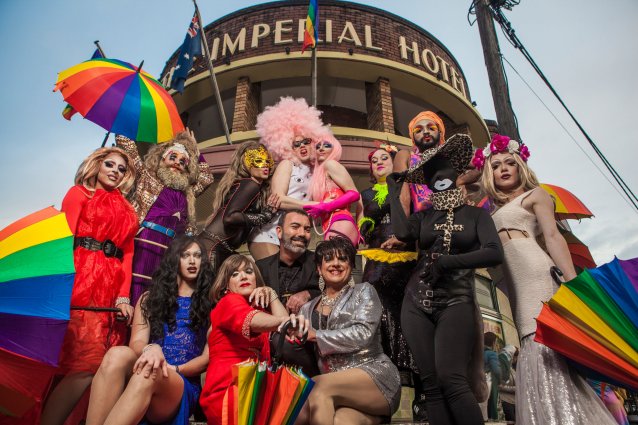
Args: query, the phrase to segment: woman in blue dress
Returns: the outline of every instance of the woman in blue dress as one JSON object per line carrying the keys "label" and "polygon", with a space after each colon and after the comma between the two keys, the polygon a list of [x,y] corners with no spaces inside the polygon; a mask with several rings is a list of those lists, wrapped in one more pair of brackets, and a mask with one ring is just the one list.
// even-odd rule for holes
{"label": "woman in blue dress", "polygon": [[204,246],[195,237],[183,235],[174,240],[162,260],[160,267],[153,277],[154,283],[149,292],[143,295],[136,306],[129,346],[112,347],[107,353],[93,380],[86,425],[99,424],[137,424],[144,419],[148,423],[187,424],[192,410],[197,404],[201,390],[200,375],[208,366],[208,349],[206,341],[211,306],[207,296],[212,279],[211,267],[206,258]]}

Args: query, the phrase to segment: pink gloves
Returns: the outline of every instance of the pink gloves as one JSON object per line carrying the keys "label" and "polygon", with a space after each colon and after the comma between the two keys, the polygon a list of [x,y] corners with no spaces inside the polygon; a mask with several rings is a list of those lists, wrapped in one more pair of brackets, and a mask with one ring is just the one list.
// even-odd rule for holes
{"label": "pink gloves", "polygon": [[307,205],[303,207],[312,217],[317,217],[331,212],[338,209],[342,209],[347,208],[350,204],[359,200],[360,196],[359,192],[353,190],[349,190],[343,194],[343,195],[332,201],[328,202],[322,202],[318,204],[312,205]]}

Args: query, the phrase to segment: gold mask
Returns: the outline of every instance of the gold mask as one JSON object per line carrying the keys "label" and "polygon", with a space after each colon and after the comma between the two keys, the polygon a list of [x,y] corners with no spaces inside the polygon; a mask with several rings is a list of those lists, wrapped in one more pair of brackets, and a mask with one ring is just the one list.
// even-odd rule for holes
{"label": "gold mask", "polygon": [[262,146],[258,147],[260,148],[249,149],[245,151],[243,160],[244,164],[247,168],[270,168],[274,166],[274,162],[269,152]]}

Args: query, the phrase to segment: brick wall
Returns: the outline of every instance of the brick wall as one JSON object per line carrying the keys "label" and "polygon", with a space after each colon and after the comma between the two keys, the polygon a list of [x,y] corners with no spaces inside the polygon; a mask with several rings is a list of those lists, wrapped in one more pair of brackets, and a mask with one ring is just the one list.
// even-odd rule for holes
{"label": "brick wall", "polygon": [[256,84],[251,84],[249,78],[245,77],[238,78],[236,89],[235,104],[233,118],[232,132],[253,130],[255,128],[257,116],[259,112],[259,101],[261,91],[258,83]]}
{"label": "brick wall", "polygon": [[390,83],[388,79],[381,77],[374,83],[366,83],[366,91],[367,123],[368,129],[394,134],[394,118]]}

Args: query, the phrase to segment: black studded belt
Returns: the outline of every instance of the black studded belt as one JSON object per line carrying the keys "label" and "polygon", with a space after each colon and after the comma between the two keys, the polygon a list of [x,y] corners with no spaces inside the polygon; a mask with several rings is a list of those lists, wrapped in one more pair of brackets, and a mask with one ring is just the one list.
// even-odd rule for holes
{"label": "black studded belt", "polygon": [[76,237],[74,241],[74,249],[78,247],[82,247],[89,250],[96,251],[102,251],[106,257],[114,257],[122,260],[124,254],[122,250],[117,247],[113,241],[109,240],[102,242],[90,237]]}

